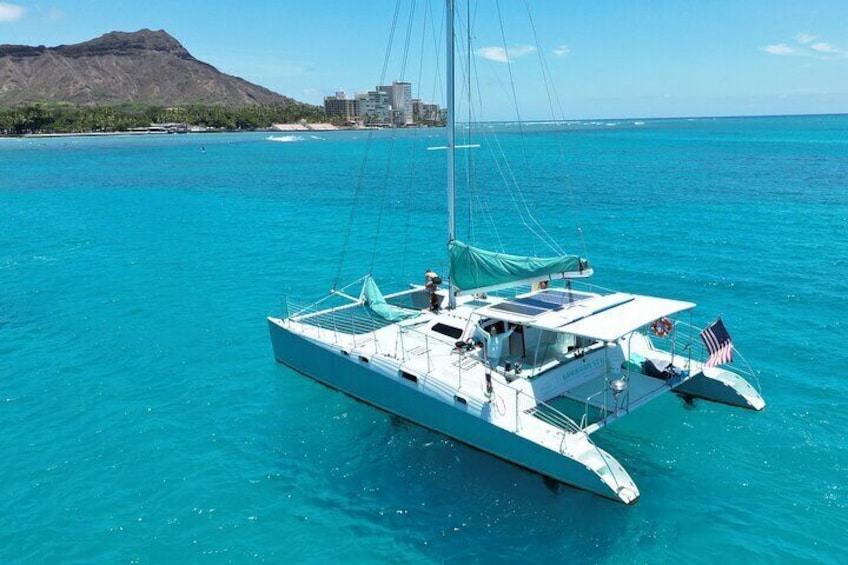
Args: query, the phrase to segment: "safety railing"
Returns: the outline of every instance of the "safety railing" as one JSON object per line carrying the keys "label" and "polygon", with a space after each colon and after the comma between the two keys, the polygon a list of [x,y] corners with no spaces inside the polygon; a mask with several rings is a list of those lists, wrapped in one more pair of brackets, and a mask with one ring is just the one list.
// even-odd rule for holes
{"label": "safety railing", "polygon": [[[524,393],[516,390],[516,407],[519,403],[519,399],[522,395],[528,397],[536,405],[524,412],[560,430],[559,449],[560,453],[566,454],[565,442],[568,435],[581,434],[591,446],[598,458],[618,489],[625,485],[621,485],[618,480],[618,476],[627,476],[626,472],[620,464],[602,451],[597,446],[591,439],[588,433],[569,417],[549,404],[542,402],[537,402]],[[614,471],[613,466],[618,471]]]}
{"label": "safety railing", "polygon": [[654,349],[671,354],[675,359],[674,364],[688,370],[690,360],[701,362],[706,359],[706,351],[698,336],[699,330],[687,322],[680,320],[675,320],[673,330],[664,338],[656,335],[646,328],[644,333],[649,339],[651,345]]}
{"label": "safety railing", "polygon": [[567,433],[582,433],[583,429],[569,417],[549,404],[539,401],[520,391],[516,391],[516,406],[518,407],[520,398],[527,400],[534,406],[522,412],[524,412],[531,415]]}
{"label": "safety railing", "polygon": [[[656,349],[673,354],[676,360],[675,364],[680,363],[684,369],[691,371],[693,367],[689,365],[689,360],[695,361],[703,365],[710,356],[700,336],[702,329],[682,320],[677,320],[671,333],[665,339],[654,335],[650,331],[646,332],[650,339],[652,346]],[[730,369],[747,379],[752,380],[757,390],[761,392],[759,380],[757,374],[739,350],[734,347],[733,352],[734,361],[726,364]]]}

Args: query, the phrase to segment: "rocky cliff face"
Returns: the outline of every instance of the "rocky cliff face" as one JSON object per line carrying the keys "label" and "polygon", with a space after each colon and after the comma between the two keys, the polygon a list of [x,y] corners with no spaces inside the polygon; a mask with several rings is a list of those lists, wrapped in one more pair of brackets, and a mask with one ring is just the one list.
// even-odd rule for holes
{"label": "rocky cliff face", "polygon": [[210,65],[196,59],[175,39],[163,30],[153,31],[147,29],[136,32],[112,32],[87,42],[48,48],[43,46],[0,45],[0,105],[9,106],[40,102],[65,102],[79,105],[133,103],[175,106],[195,103],[234,106],[257,104],[286,104],[298,102],[239,78],[222,73]]}

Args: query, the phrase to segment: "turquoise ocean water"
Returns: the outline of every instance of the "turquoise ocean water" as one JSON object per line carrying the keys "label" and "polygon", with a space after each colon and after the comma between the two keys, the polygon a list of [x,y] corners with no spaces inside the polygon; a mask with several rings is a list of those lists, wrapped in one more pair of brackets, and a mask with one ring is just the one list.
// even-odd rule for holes
{"label": "turquoise ocean water", "polygon": [[[629,469],[643,496],[629,508],[570,488],[549,489],[539,477],[356,402],[274,363],[264,317],[280,313],[280,296],[319,299],[338,276],[347,282],[372,269],[385,291],[419,280],[426,267],[445,269],[441,154],[423,147],[442,144],[440,130],[375,134],[367,167],[362,166],[364,133],[254,134],[0,140],[0,563],[498,562],[523,558],[544,563],[714,562],[733,563],[844,563],[848,525],[848,436],[846,328],[848,285],[848,116],[810,117],[621,121],[569,125],[493,126],[503,146],[522,155],[512,172],[529,176],[532,215],[576,251],[583,251],[570,226],[580,224],[599,285],[699,302],[695,322],[702,326],[721,313],[739,349],[758,373],[768,408],[758,414],[699,401],[692,409],[671,394],[592,437]],[[493,168],[483,168],[483,182],[464,194],[492,195],[489,219],[473,220],[476,240],[497,240],[510,250],[523,231],[516,215],[500,207]],[[390,181],[357,183],[370,169],[384,169],[387,151],[425,180],[412,182],[398,169]],[[543,159],[549,150],[566,154],[566,174]],[[353,200],[358,200],[353,227],[346,229]],[[345,239],[349,243],[341,269],[338,254]]]}

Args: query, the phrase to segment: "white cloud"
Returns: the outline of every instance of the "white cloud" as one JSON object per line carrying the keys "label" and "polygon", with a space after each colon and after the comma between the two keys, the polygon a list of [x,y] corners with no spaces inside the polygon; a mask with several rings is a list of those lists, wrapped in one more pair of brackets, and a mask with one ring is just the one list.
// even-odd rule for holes
{"label": "white cloud", "polygon": [[476,53],[477,55],[492,61],[505,63],[508,61],[505,50],[500,47],[484,47],[476,49]]}
{"label": "white cloud", "polygon": [[785,44],[772,44],[774,45],[769,45],[763,48],[763,51],[773,55],[787,56],[788,55],[797,55],[797,50],[792,47]]}
{"label": "white cloud", "polygon": [[563,44],[556,47],[553,51],[554,56],[559,57],[565,57],[569,55],[571,51],[569,47]]}
{"label": "white cloud", "polygon": [[822,53],[837,54],[841,52],[829,44],[824,42],[818,42],[811,45],[811,49],[818,52]]}
{"label": "white cloud", "polygon": [[805,32],[801,32],[796,34],[795,38],[797,42],[803,44],[807,44],[811,43],[817,39],[817,36]]}
{"label": "white cloud", "polygon": [[64,18],[64,13],[60,10],[54,8],[49,10],[47,16],[50,21],[58,21]]}
{"label": "white cloud", "polygon": [[507,49],[500,47],[483,47],[476,50],[477,55],[489,60],[502,63],[506,63],[510,61],[533,53],[536,51],[535,47],[528,45],[520,45]]}
{"label": "white cloud", "polygon": [[848,58],[848,50],[841,49],[823,41],[820,41],[818,36],[805,32],[799,32],[794,38],[797,45],[790,45],[783,43],[768,45],[762,48],[763,51],[771,55],[784,56],[797,56],[812,57],[824,60],[844,59]]}
{"label": "white cloud", "polygon": [[13,22],[19,20],[24,16],[26,11],[24,7],[14,4],[0,2],[0,22]]}

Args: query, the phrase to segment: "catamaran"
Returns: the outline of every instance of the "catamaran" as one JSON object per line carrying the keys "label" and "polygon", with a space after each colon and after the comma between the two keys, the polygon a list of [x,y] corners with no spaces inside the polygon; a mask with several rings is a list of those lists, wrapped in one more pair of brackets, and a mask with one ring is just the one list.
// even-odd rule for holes
{"label": "catamaran", "polygon": [[[589,436],[664,394],[675,393],[688,400],[701,399],[759,411],[766,405],[758,390],[748,382],[755,374],[737,353],[735,363],[732,341],[720,319],[701,332],[691,324],[692,302],[621,292],[601,292],[580,282],[594,273],[587,259],[569,254],[544,258],[493,252],[457,240],[455,221],[455,158],[454,43],[447,41],[447,248],[449,271],[444,279],[429,271],[426,283],[384,296],[370,274],[332,294],[345,303],[328,307],[323,300],[307,307],[287,308],[283,315],[267,318],[275,359],[302,374],[371,405],[564,484],[628,504],[638,500],[640,489],[622,465]],[[446,0],[447,38],[454,38],[454,1]]]}

